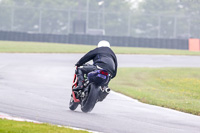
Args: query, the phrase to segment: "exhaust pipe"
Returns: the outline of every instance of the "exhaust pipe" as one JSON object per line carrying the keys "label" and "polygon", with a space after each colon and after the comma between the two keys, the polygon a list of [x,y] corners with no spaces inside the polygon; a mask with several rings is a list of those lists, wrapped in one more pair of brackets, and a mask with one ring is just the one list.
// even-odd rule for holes
{"label": "exhaust pipe", "polygon": [[105,92],[110,93],[111,89],[109,88],[105,88]]}

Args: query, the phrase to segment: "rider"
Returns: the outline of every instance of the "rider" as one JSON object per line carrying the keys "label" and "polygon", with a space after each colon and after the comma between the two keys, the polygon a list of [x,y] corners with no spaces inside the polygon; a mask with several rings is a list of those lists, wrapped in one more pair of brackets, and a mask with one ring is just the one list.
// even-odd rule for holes
{"label": "rider", "polygon": [[[81,59],[74,65],[78,67],[76,72],[78,79],[78,86],[73,90],[81,90],[83,87],[83,80],[84,82],[83,74],[87,74],[92,71],[99,69],[103,69],[107,71],[109,73],[110,77],[110,78],[108,82],[104,85],[107,86],[110,80],[111,79],[115,77],[117,72],[117,68],[118,64],[117,63],[117,59],[115,54],[110,48],[110,43],[107,41],[103,40],[98,43],[98,47],[90,51],[81,58]],[[91,60],[93,60],[93,65],[83,65],[87,62]]]}

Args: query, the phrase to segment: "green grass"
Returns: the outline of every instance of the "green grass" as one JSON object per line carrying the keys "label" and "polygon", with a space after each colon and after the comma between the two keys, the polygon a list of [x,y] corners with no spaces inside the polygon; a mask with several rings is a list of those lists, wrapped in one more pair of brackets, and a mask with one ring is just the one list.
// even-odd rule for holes
{"label": "green grass", "polygon": [[197,115],[200,115],[200,68],[119,68],[118,74],[116,78],[111,81],[110,86],[113,90],[124,94],[145,103],[156,105],[173,109]]}
{"label": "green grass", "polygon": [[86,45],[80,45],[66,44],[62,44],[46,43],[28,42],[18,42],[4,41],[0,41],[0,52],[3,53],[84,53],[96,47],[92,46]]}
{"label": "green grass", "polygon": [[44,124],[37,124],[29,122],[23,122],[8,120],[4,119],[0,119],[0,133],[88,133],[87,131],[75,130],[69,128],[54,126],[56,125]]}
{"label": "green grass", "polygon": [[[4,41],[0,41],[0,53],[85,53],[95,48],[97,46],[85,45],[65,44],[49,43],[30,42],[20,42]],[[175,55],[200,55],[200,52],[193,52],[186,50],[178,50],[162,49],[144,48],[123,47],[122,47],[112,47],[113,51],[118,54],[156,54]]]}

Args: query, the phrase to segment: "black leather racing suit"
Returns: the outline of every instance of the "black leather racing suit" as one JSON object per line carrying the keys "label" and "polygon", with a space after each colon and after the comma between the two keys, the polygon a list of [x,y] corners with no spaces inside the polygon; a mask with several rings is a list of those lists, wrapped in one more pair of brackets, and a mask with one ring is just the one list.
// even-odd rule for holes
{"label": "black leather racing suit", "polygon": [[[116,76],[117,72],[117,65],[118,67],[116,55],[114,53],[109,47],[98,47],[100,48],[95,48],[95,49],[90,51],[81,58],[76,64],[77,67],[81,66],[87,62],[91,60],[93,60],[93,65],[96,66],[97,66],[104,69],[109,72],[109,73],[111,76],[111,78],[114,78]],[[92,69],[88,71],[83,70],[88,73],[90,71],[92,71]]]}

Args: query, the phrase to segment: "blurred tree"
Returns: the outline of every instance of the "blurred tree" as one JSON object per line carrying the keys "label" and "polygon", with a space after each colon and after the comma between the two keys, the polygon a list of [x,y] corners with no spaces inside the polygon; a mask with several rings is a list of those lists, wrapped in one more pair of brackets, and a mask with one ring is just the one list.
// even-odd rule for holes
{"label": "blurred tree", "polygon": [[11,5],[20,6],[25,7],[23,6],[30,7],[38,7],[45,8],[62,9],[67,9],[82,10],[86,10],[87,8],[87,1],[89,4],[89,10],[92,11],[98,11],[102,6],[106,9],[104,10],[115,12],[120,12],[129,11],[131,7],[131,3],[129,1],[125,0],[64,0],[66,1],[60,0],[22,0],[1,0],[0,3],[2,5]]}
{"label": "blurred tree", "polygon": [[[147,28],[148,30],[148,25],[150,26],[149,28],[157,29],[157,36],[163,37],[166,38],[178,37],[182,37],[187,38],[185,37],[195,36],[199,37],[200,35],[199,30],[200,32],[200,23],[199,25],[200,20],[199,15],[200,17],[200,1],[198,0],[165,0],[167,1],[161,0],[143,0],[143,1],[139,3],[138,9],[138,13],[141,17],[144,16],[149,16],[145,18],[138,22],[139,24],[143,23],[143,26],[139,26],[138,28],[144,36],[149,36],[146,34],[149,34],[146,29]],[[155,18],[152,16],[157,16],[157,20],[152,18]],[[153,22],[153,25],[148,24]]]}
{"label": "blurred tree", "polygon": [[[60,0],[5,0],[1,0],[0,6],[9,6],[9,8],[6,15],[0,14],[0,18],[4,18],[9,16],[10,22],[13,26],[12,30],[23,31],[30,31],[35,32],[39,31],[47,33],[53,33],[66,34],[69,29],[69,23],[72,25],[73,20],[86,20],[88,11],[88,28],[97,29],[105,29],[108,35],[122,35],[128,31],[128,27],[124,28],[124,25],[127,25],[128,17],[129,11],[130,13],[131,3],[127,0],[64,0],[66,1]],[[68,11],[70,11],[70,19],[69,17]],[[6,20],[4,24],[5,29]],[[14,22],[11,21],[14,20]]]}
{"label": "blurred tree", "polygon": [[[200,0],[128,0],[56,0],[0,0],[0,30],[8,30],[25,31],[49,33],[67,34],[72,27],[72,22],[75,20],[82,20],[87,21],[89,29],[105,29],[106,35],[111,35],[124,36],[126,35],[138,37],[161,37],[165,38],[184,37],[200,37],[200,17]],[[139,3],[133,6],[133,2]]]}
{"label": "blurred tree", "polygon": [[[180,10],[187,16],[187,19],[183,20],[183,22],[187,23],[191,26],[188,28],[187,28],[189,32],[189,36],[191,37],[195,37],[200,38],[200,1],[198,0],[178,0],[177,2]],[[182,33],[184,33],[183,31]],[[184,36],[183,34],[182,36]]]}
{"label": "blurred tree", "polygon": [[68,9],[70,9],[78,5],[79,4],[75,1],[67,0],[66,1],[60,0],[33,0],[35,1],[29,0],[1,0],[0,6],[0,10],[4,10],[5,11],[0,13],[0,19],[2,20],[0,23],[0,29],[4,30],[25,31],[34,32],[55,33],[62,34],[66,34],[69,27],[68,26]]}

